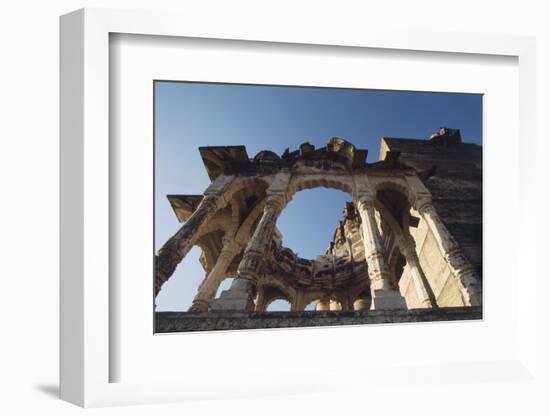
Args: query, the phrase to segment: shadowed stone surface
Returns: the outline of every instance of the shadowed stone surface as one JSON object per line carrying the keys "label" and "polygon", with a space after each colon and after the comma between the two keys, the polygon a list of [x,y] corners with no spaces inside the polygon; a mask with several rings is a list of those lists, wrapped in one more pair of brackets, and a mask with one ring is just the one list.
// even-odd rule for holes
{"label": "shadowed stone surface", "polygon": [[[429,177],[423,178],[424,183],[431,193],[434,207],[450,232],[458,242],[468,258],[473,263],[480,278],[482,278],[482,146],[475,144],[462,142],[459,132],[449,129],[442,128],[439,133],[433,135],[430,140],[394,138],[383,138],[380,155],[382,159],[388,151],[399,152],[401,161],[421,172],[431,171]],[[458,136],[456,137],[449,136],[448,130]]]}
{"label": "shadowed stone surface", "polygon": [[227,311],[202,313],[170,312],[155,312],[155,333],[205,331],[250,329],[271,328],[305,327],[350,325],[404,323],[438,321],[473,320],[478,320],[482,319],[481,307],[453,307],[451,308],[400,310],[337,311],[258,312],[254,313],[232,312]]}

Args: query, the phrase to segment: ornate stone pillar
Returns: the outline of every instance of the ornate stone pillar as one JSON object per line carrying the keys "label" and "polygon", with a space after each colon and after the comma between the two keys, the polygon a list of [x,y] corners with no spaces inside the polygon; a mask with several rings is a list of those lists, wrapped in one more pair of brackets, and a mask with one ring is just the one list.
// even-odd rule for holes
{"label": "ornate stone pillar", "polygon": [[466,257],[456,241],[449,232],[437,213],[432,203],[432,199],[430,195],[423,195],[421,194],[417,196],[415,203],[415,208],[426,222],[438,245],[440,252],[447,262],[454,277],[457,278],[463,299],[467,306],[480,306],[482,297],[480,280],[474,267]]}
{"label": "ornate stone pillar", "polygon": [[223,293],[212,305],[212,310],[229,310],[254,311],[254,299],[256,288],[256,284],[262,270],[265,256],[268,251],[277,219],[284,205],[284,194],[270,194],[264,208],[262,217],[257,226],[252,237],[247,245],[245,252],[238,268],[238,277],[234,279],[231,288]]}
{"label": "ornate stone pillar", "polygon": [[415,243],[411,235],[407,235],[405,236],[401,236],[398,240],[399,249],[405,258],[407,264],[411,272],[413,282],[420,304],[425,308],[432,308],[437,306],[436,302],[429,286],[429,284],[422,270],[415,247]]}
{"label": "ornate stone pillar", "polygon": [[219,193],[213,193],[205,196],[190,217],[182,226],[160,249],[155,257],[155,298],[158,294],[162,285],[166,282],[173,273],[178,265],[193,246],[194,245],[202,227],[216,212],[220,208],[225,204],[224,200]]}
{"label": "ornate stone pillar", "polygon": [[237,243],[228,238],[224,238],[224,243],[215,265],[199,288],[198,292],[189,311],[192,312],[207,312],[213,301],[219,286],[224,279],[227,269],[240,249]]}
{"label": "ornate stone pillar", "polygon": [[368,194],[358,195],[355,205],[361,217],[365,255],[368,266],[368,271],[370,282],[372,300],[371,309],[404,309],[406,306],[404,299],[398,290],[394,290],[390,282],[390,275],[388,266],[384,258],[382,241],[376,221],[375,210],[373,203],[373,196]]}

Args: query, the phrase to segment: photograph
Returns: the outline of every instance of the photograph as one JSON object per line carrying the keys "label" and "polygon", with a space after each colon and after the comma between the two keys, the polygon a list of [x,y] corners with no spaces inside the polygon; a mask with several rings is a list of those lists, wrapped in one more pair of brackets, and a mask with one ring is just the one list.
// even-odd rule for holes
{"label": "photograph", "polygon": [[155,333],[475,320],[482,319],[482,144],[483,94],[193,82],[154,80],[154,295]]}

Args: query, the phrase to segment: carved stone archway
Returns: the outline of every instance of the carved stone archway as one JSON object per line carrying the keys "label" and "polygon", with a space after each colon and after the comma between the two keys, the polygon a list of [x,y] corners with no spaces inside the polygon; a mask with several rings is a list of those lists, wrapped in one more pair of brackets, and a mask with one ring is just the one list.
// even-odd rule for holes
{"label": "carved stone archway", "polygon": [[[170,195],[169,199],[183,227],[157,252],[155,264],[155,287],[157,293],[192,246],[205,235],[216,230],[224,230],[219,242],[205,245],[211,265],[190,309],[194,312],[221,311],[262,311],[270,299],[269,288],[277,288],[291,304],[293,311],[302,310],[312,300],[318,300],[319,310],[390,309],[435,308],[447,298],[465,305],[479,305],[481,301],[481,286],[475,271],[439,217],[431,202],[431,195],[423,182],[425,174],[401,161],[397,152],[385,151],[383,160],[370,164],[366,163],[367,152],[342,139],[332,138],[325,147],[317,149],[307,142],[294,151],[287,150],[280,156],[270,151],[263,151],[249,159],[244,146],[202,147],[200,152],[212,183],[202,196],[190,195]],[[351,201],[344,207],[342,221],[338,224],[327,252],[313,260],[300,258],[290,249],[282,246],[275,221],[296,192],[317,187],[333,188],[349,193]],[[419,254],[430,261],[442,262],[454,280],[445,289],[431,287],[440,282],[423,269],[432,266],[420,259]],[[407,260],[403,276],[398,285],[392,279],[390,254],[397,252]],[[228,275],[236,276],[230,288],[214,299],[219,284]],[[437,249],[437,253],[422,254],[423,243],[429,239]],[[424,233],[422,242],[413,228],[421,226]]]}

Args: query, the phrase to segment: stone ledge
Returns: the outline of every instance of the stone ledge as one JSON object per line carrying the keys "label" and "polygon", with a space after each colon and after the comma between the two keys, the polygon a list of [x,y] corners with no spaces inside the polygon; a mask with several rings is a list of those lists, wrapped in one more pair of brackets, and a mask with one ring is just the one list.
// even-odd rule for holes
{"label": "stone ledge", "polygon": [[469,320],[482,320],[482,307],[450,307],[448,308],[401,310],[334,311],[320,311],[272,312],[250,313],[224,311],[220,312],[195,313],[185,312],[155,312],[155,333],[161,333],[248,329],[279,328],[354,325],[402,323],[419,322]]}

